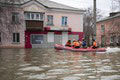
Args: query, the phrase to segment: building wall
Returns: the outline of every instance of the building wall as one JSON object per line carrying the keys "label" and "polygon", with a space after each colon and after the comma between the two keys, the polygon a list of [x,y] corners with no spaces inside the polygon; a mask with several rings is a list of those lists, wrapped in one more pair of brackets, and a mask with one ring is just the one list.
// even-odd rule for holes
{"label": "building wall", "polygon": [[[102,42],[101,39],[102,37],[100,36],[105,36],[105,44],[106,46],[110,46],[111,42],[111,36],[115,36],[114,35],[116,36],[116,40],[117,38],[120,34],[120,33],[116,32],[119,30],[115,27],[116,23],[116,22],[120,21],[120,17],[116,17],[118,18],[115,18],[103,21],[97,23],[97,38],[96,39],[98,43],[99,41],[100,46]],[[101,32],[101,25],[105,25],[105,32],[103,32],[105,33]],[[112,26],[114,27],[111,27]]]}
{"label": "building wall", "polygon": [[[83,14],[70,13],[60,12],[62,13],[58,12],[49,12],[45,13],[45,26],[47,26],[47,15],[53,15],[53,24],[55,25],[50,27],[59,27],[57,28],[62,27],[63,27],[62,24],[62,16],[67,16],[68,17],[67,21],[68,19],[67,27],[71,28],[73,30],[71,31],[78,32],[83,32]],[[64,27],[66,27],[65,25]]]}
{"label": "building wall", "polygon": [[[62,44],[62,33],[64,32],[57,32],[59,31],[52,32],[53,34],[54,32],[54,42],[48,42],[48,33],[51,33],[51,32],[46,32],[42,31],[44,32],[30,31],[26,31],[25,33],[26,37],[26,41],[27,39],[25,47],[28,48],[53,48],[55,44]],[[77,39],[82,40],[83,36],[83,33],[81,32],[68,32],[68,39],[72,40],[71,41],[75,40],[79,40]],[[31,41],[31,36],[32,34],[43,35],[44,39],[43,37],[43,43],[39,44],[32,44]]]}
{"label": "building wall", "polygon": [[77,32],[83,32],[83,14],[81,13],[70,12],[60,11],[54,11],[46,8],[39,4],[35,2],[30,2],[30,3],[23,6],[24,11],[37,12],[41,12],[45,13],[44,26],[45,27],[47,27],[47,15],[53,15],[54,18],[53,19],[54,26],[48,26],[51,27],[58,27],[58,28],[63,26],[61,25],[62,23],[62,16],[67,16],[68,18],[68,26],[66,26],[72,28],[72,31]]}
{"label": "building wall", "polygon": [[[16,7],[4,7],[6,6],[2,7],[2,12],[0,13],[1,17],[0,15],[0,21],[1,19],[0,25],[1,39],[0,48],[18,48],[16,47],[20,48],[24,48],[25,43],[24,40],[24,34],[25,28],[24,17],[23,13],[24,15],[24,11],[20,8]],[[12,12],[16,12],[19,13],[19,23],[13,23],[12,20]],[[20,33],[20,43],[13,43],[13,33]]]}

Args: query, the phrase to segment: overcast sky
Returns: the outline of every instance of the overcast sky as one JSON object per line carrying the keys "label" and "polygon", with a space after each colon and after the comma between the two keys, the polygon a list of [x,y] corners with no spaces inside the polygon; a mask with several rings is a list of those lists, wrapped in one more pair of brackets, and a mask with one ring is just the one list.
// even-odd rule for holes
{"label": "overcast sky", "polygon": [[[82,9],[89,7],[93,7],[93,0],[50,0],[52,1],[63,4],[74,7]],[[101,10],[102,10],[102,11],[104,14],[104,16],[108,16],[110,11],[111,4],[111,0],[96,0],[97,2],[97,8]]]}

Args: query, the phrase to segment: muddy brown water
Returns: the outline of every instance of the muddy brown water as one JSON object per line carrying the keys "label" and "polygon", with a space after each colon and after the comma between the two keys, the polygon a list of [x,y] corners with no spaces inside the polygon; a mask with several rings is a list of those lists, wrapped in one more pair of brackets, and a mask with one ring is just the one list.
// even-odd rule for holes
{"label": "muddy brown water", "polygon": [[87,52],[78,52],[62,51],[58,51],[54,49],[0,49],[0,80],[120,80],[120,52],[107,52],[103,53]]}

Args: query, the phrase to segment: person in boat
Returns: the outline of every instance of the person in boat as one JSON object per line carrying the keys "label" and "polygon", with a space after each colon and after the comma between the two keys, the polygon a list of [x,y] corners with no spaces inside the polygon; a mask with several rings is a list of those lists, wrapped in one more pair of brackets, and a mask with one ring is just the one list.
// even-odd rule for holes
{"label": "person in boat", "polygon": [[96,39],[93,39],[92,46],[93,49],[98,48],[97,43],[95,40]]}
{"label": "person in boat", "polygon": [[82,47],[85,48],[87,47],[87,44],[85,40],[83,39],[82,43]]}
{"label": "person in boat", "polygon": [[73,47],[76,48],[80,48],[80,43],[78,41],[74,40],[73,43]]}
{"label": "person in boat", "polygon": [[65,45],[66,46],[71,47],[71,40],[68,40]]}
{"label": "person in boat", "polygon": [[82,42],[79,40],[78,40],[80,48],[81,46],[82,48]]}

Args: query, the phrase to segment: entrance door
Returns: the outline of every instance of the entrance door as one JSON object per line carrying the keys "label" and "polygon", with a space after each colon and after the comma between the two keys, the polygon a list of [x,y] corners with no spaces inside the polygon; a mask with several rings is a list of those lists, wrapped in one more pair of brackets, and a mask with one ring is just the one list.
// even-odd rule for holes
{"label": "entrance door", "polygon": [[65,45],[68,40],[68,32],[62,32],[62,45]]}

